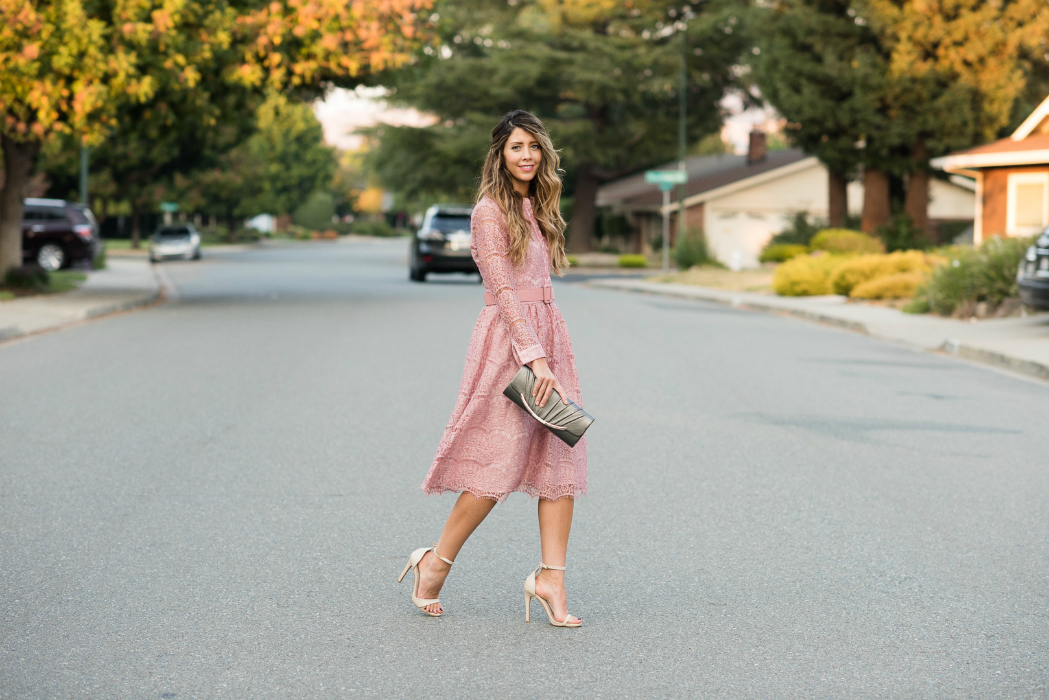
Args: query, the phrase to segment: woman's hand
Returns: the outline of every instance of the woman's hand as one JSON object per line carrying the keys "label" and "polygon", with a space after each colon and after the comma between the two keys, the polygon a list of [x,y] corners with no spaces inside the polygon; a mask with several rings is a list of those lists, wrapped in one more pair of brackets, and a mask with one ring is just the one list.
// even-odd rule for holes
{"label": "woman's hand", "polygon": [[529,365],[537,379],[532,393],[534,397],[537,397],[537,405],[543,408],[554,390],[559,394],[564,404],[568,405],[568,400],[566,392],[564,391],[556,377],[549,368],[545,358],[538,358]]}

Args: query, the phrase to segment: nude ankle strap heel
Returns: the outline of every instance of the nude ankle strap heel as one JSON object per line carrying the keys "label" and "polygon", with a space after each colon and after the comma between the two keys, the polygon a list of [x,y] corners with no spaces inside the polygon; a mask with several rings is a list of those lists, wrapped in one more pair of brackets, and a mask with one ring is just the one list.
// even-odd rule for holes
{"label": "nude ankle strap heel", "polygon": [[440,603],[439,599],[422,599],[417,596],[421,579],[418,567],[423,557],[427,552],[431,552],[439,559],[451,566],[455,562],[439,555],[436,550],[436,544],[430,547],[417,549],[410,556],[407,564],[401,575],[397,578],[399,584],[410,570],[414,571],[414,581],[411,598],[414,605],[428,615],[435,617],[440,617],[442,613],[433,613],[425,609],[427,606]]}
{"label": "nude ankle strap heel", "polygon": [[547,565],[542,562],[538,568],[527,577],[524,586],[526,601],[526,623],[530,621],[530,610],[532,598],[539,600],[547,615],[551,625],[559,627],[580,627],[582,623],[581,619],[572,620],[572,615],[566,613],[565,619],[559,622],[555,619],[550,603],[536,593],[536,576],[544,569],[560,571],[565,571],[567,567]]}

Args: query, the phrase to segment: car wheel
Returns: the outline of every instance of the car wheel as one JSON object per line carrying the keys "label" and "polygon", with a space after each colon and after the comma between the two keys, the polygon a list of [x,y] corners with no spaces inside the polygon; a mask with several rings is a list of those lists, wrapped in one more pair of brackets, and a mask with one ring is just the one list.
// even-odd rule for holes
{"label": "car wheel", "polygon": [[193,256],[194,261],[195,260],[200,260],[201,258],[201,252],[199,248],[197,248]]}
{"label": "car wheel", "polygon": [[64,250],[60,245],[52,243],[46,243],[37,251],[36,261],[39,266],[48,271],[56,271],[62,268],[66,261],[66,255]]}
{"label": "car wheel", "polygon": [[417,282],[425,282],[427,273],[425,271],[412,268],[410,270],[410,280]]}

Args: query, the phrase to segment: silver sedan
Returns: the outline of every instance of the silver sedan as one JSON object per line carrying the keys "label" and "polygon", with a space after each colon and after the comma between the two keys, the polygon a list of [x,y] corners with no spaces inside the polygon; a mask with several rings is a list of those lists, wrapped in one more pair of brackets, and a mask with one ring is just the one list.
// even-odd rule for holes
{"label": "silver sedan", "polygon": [[192,224],[185,224],[161,226],[150,238],[150,261],[157,262],[166,259],[197,259],[201,258],[200,245],[201,238],[199,233]]}

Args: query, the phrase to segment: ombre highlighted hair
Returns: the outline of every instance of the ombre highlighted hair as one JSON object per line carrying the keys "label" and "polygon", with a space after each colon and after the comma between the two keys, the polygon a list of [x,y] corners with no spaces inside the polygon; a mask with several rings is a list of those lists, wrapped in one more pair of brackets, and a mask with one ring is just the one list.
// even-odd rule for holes
{"label": "ombre highlighted hair", "polygon": [[529,196],[532,200],[533,213],[548,247],[552,269],[559,276],[568,265],[565,249],[564,231],[567,226],[560,213],[560,197],[562,189],[560,158],[542,122],[528,111],[516,110],[505,114],[492,131],[490,147],[483,166],[477,200],[489,195],[497,203],[506,219],[510,235],[510,258],[515,265],[522,263],[527,255],[530,236],[529,228],[524,218],[522,197],[513,187],[513,179],[504,162],[503,152],[511,133],[518,127],[528,132],[538,141],[542,154],[535,176],[529,183]]}

